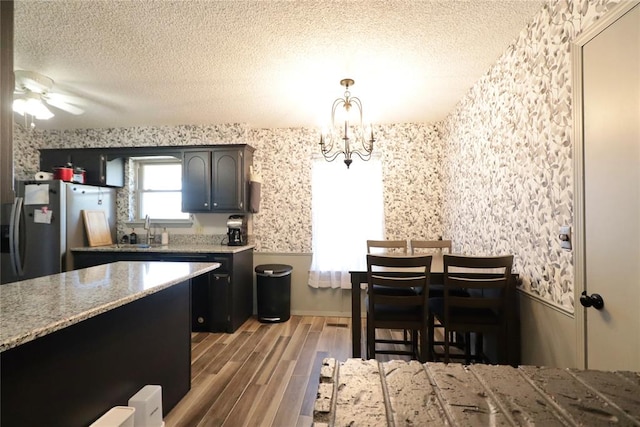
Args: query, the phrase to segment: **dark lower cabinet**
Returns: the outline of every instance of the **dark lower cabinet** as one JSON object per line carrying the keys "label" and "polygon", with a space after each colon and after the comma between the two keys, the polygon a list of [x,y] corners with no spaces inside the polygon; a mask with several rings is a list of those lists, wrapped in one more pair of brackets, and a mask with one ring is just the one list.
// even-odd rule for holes
{"label": "dark lower cabinet", "polygon": [[73,251],[75,269],[88,267],[118,261],[154,261],[177,262],[217,262],[221,264],[219,268],[208,273],[192,279],[191,284],[192,301],[191,305],[192,331],[197,332],[221,332],[234,333],[253,313],[253,248],[234,253],[176,253],[140,251],[125,252],[121,251]]}
{"label": "dark lower cabinet", "polygon": [[2,392],[0,396],[0,424],[4,427],[44,426],[51,427],[88,426],[112,407],[124,403],[146,384],[162,385],[162,410],[165,417],[190,389],[191,377],[190,289],[188,280],[160,291],[0,353],[0,370],[2,381]]}
{"label": "dark lower cabinet", "polygon": [[[231,315],[232,300],[230,298],[231,293],[229,290],[231,283],[229,274],[221,273],[210,275],[211,282],[208,291],[209,291],[210,307],[224,307],[227,309],[215,310],[211,310],[209,314],[210,315],[209,330],[228,330],[232,322]],[[236,330],[232,325],[231,329]]]}

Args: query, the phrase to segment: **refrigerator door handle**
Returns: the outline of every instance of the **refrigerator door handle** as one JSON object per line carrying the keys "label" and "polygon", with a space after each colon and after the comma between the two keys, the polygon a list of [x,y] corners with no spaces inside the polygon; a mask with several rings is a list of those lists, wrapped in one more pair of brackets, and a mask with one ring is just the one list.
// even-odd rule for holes
{"label": "refrigerator door handle", "polygon": [[22,257],[20,243],[21,245],[21,229],[20,224],[22,215],[23,203],[23,197],[16,197],[12,209],[10,227],[10,249],[12,265],[15,274],[18,276],[24,275],[24,265]]}
{"label": "refrigerator door handle", "polygon": [[14,275],[18,275],[16,260],[16,245],[15,241],[16,233],[15,235],[16,223],[16,214],[17,206],[20,198],[14,198],[9,219],[9,242],[10,264]]}

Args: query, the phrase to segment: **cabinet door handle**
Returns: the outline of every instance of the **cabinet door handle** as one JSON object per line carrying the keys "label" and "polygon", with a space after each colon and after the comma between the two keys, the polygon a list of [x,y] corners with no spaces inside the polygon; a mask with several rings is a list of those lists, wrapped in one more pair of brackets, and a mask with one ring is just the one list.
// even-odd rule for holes
{"label": "cabinet door handle", "polygon": [[105,184],[106,182],[106,158],[104,155],[100,155],[100,163],[99,167],[100,171],[100,183]]}
{"label": "cabinet door handle", "polygon": [[208,203],[205,202],[204,205],[206,208],[208,205]]}
{"label": "cabinet door handle", "polygon": [[217,203],[213,203],[213,206],[216,207],[217,205]]}

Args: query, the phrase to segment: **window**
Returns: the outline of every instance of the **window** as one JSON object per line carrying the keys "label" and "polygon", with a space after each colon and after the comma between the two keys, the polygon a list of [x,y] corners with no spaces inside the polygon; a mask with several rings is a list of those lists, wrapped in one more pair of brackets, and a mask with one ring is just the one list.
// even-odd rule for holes
{"label": "window", "polygon": [[380,159],[374,158],[367,162],[354,161],[350,170],[341,162],[327,162],[323,159],[314,160],[312,174],[312,262],[308,286],[315,287],[350,288],[349,270],[366,270],[366,239],[382,239],[384,234],[384,225],[382,168]]}
{"label": "window", "polygon": [[154,219],[188,219],[190,214],[181,212],[182,195],[181,191],[182,185],[182,169],[181,160],[174,158],[156,158],[142,158],[134,159],[135,164],[137,189],[137,218],[143,218],[147,215]]}

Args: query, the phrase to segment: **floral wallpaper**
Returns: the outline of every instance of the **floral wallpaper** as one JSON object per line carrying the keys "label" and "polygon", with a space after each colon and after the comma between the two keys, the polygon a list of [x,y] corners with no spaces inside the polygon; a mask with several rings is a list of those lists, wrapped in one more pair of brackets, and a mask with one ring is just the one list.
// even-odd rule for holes
{"label": "floral wallpaper", "polygon": [[[255,171],[263,180],[261,207],[260,212],[253,215],[253,224],[256,250],[270,252],[311,253],[311,176],[312,158],[319,155],[319,134],[317,130],[301,129],[262,129],[251,132],[251,145],[255,147],[254,160]],[[439,170],[442,153],[438,132],[435,127],[419,124],[396,124],[375,127],[376,141],[376,154],[382,157],[383,169],[386,237],[390,239],[435,238],[442,234],[440,214],[441,188]],[[338,158],[334,163],[336,167],[346,167]],[[356,159],[351,167],[356,167],[360,160]]]}
{"label": "floral wallpaper", "polygon": [[487,254],[511,253],[515,255],[515,269],[522,279],[522,289],[570,312],[574,309],[574,282],[572,252],[561,249],[558,237],[560,225],[572,225],[573,203],[571,41],[585,28],[600,17],[613,2],[599,1],[550,1],[484,76],[480,79],[445,120],[439,124],[443,146],[443,182],[445,198],[442,205],[444,234],[454,241],[454,251],[462,253]]}
{"label": "floral wallpaper", "polygon": [[[250,215],[252,239],[256,246],[256,251],[282,253],[311,253],[311,170],[313,158],[318,155],[319,134],[317,129],[250,129],[243,125],[233,124],[213,126],[143,127],[120,129],[82,129],[59,131],[26,130],[20,126],[16,126],[16,167],[19,179],[31,179],[38,169],[39,157],[38,149],[62,147],[69,148],[123,146],[155,146],[246,143],[254,147],[254,173],[263,178],[260,212]],[[436,238],[442,234],[440,214],[441,193],[440,176],[441,146],[436,127],[420,124],[395,124],[376,127],[377,151],[383,160],[384,191],[387,238]],[[133,199],[129,187],[133,187],[131,171],[125,170],[125,182],[130,184],[117,192],[117,212],[118,236],[127,230],[123,224],[129,220]],[[219,243],[223,236],[176,235],[171,240],[180,239],[188,242]],[[335,167],[345,167],[341,161],[336,160]]]}
{"label": "floral wallpaper", "polygon": [[[616,2],[604,0],[554,1],[549,2],[444,120],[434,124],[389,124],[376,126],[376,151],[383,161],[386,238],[452,238],[455,252],[474,254],[515,254],[515,269],[522,279],[522,289],[572,313],[574,305],[572,252],[561,250],[557,235],[561,225],[571,225],[573,220],[572,101],[570,45],[572,40]],[[242,123],[204,126],[142,127],[115,129],[82,129],[66,131],[27,131],[18,124],[14,133],[16,174],[19,179],[31,178],[38,168],[38,149],[64,147],[155,146],[247,143],[255,148],[254,171],[263,181],[260,212],[250,216],[256,252],[311,253],[311,168],[313,156],[317,155],[319,135],[316,129],[251,129]],[[118,222],[128,220],[131,196],[126,188],[118,193]]]}

